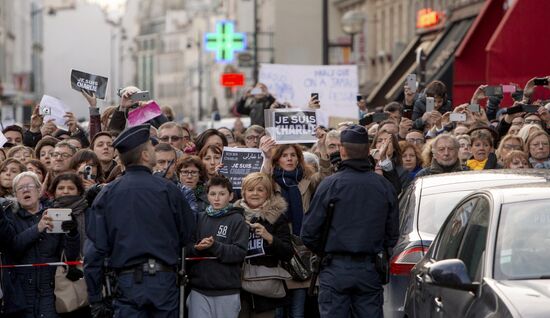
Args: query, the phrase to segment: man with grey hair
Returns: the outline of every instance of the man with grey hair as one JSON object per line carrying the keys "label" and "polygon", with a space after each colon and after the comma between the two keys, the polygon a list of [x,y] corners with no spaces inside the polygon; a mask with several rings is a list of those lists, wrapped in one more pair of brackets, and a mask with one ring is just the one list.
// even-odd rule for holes
{"label": "man with grey hair", "polygon": [[246,129],[244,136],[246,148],[259,148],[260,138],[264,135],[265,131],[266,130],[262,127],[258,125],[251,125],[250,127]]}
{"label": "man with grey hair", "polygon": [[435,138],[432,144],[432,151],[433,157],[430,166],[425,168],[418,172],[417,177],[435,174],[455,172],[463,171],[458,155],[460,145],[457,139],[453,136],[449,134],[441,134]]}

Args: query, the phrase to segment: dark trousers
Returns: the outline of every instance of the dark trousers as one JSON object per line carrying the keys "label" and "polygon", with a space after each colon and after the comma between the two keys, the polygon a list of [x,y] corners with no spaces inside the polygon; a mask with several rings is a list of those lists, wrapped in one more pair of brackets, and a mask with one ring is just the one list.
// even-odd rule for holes
{"label": "dark trousers", "polygon": [[383,317],[383,287],[374,264],[371,260],[354,258],[343,256],[339,256],[331,259],[322,269],[319,276],[320,282],[320,289],[318,298],[320,314],[321,318],[374,317]]}
{"label": "dark trousers", "polygon": [[149,275],[144,273],[140,283],[135,282],[133,273],[127,273],[119,275],[118,280],[118,291],[120,295],[113,303],[115,313],[115,317],[150,317],[165,318],[178,317],[179,301],[179,290],[176,284],[176,273],[164,272],[158,272],[154,275]]}

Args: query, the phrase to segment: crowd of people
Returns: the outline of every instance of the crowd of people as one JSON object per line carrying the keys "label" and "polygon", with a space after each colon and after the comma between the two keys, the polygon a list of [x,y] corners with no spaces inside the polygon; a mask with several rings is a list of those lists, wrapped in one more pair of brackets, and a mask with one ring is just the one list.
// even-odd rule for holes
{"label": "crowd of people", "polygon": [[[175,317],[180,300],[176,280],[182,281],[182,269],[177,269],[180,248],[185,247],[186,255],[194,260],[187,262],[186,310],[190,317],[335,317],[345,314],[382,316],[382,281],[373,265],[369,267],[348,267],[352,262],[374,264],[370,257],[385,249],[389,254],[398,237],[397,197],[415,177],[456,171],[509,168],[550,168],[550,103],[532,100],[535,84],[534,78],[527,83],[512,105],[502,105],[502,96],[486,94],[486,84],[479,87],[468,104],[452,105],[444,83],[436,80],[417,92],[405,85],[403,99],[368,112],[364,98],[357,102],[364,126],[346,122],[331,128],[317,127],[315,144],[277,144],[264,128],[264,109],[281,106],[262,83],[246,90],[233,109],[251,117],[252,126],[245,128],[237,117],[233,128],[208,129],[199,134],[174,121],[172,109],[163,106],[163,114],[142,125],[127,128],[128,112],[144,103],[131,100],[138,87],[123,88],[119,105],[98,109],[95,96],[82,92],[89,108],[89,127],[82,127],[71,112],[66,114],[65,130],[56,126],[53,121],[44,121],[37,104],[27,127],[15,125],[2,128],[7,141],[0,150],[0,248],[2,265],[39,264],[83,260],[84,265],[63,266],[65,278],[74,282],[86,279],[88,302],[72,313],[58,312],[56,286],[58,272],[56,266],[1,267],[1,317],[56,317],[60,316],[131,317],[146,313],[156,317]],[[245,176],[241,189],[234,189],[228,179],[220,174],[223,147],[260,148],[263,154],[262,170]],[[330,255],[321,265],[319,297],[308,295],[311,275],[300,277],[292,269],[300,262],[309,273],[313,253]],[[253,280],[265,268],[291,274],[266,288]],[[50,209],[71,209],[71,219],[61,222],[62,233],[50,233],[55,226]],[[321,242],[330,199],[336,199],[336,208],[326,243]],[[104,277],[111,269],[118,280],[109,297]],[[251,242],[260,240],[263,254],[248,258]],[[308,104],[313,108],[323,107],[314,97]],[[378,112],[387,114],[385,121],[373,120]],[[434,100],[434,110],[426,111],[427,99]],[[356,291],[365,297],[350,297]],[[453,114],[465,115],[456,121]]]}

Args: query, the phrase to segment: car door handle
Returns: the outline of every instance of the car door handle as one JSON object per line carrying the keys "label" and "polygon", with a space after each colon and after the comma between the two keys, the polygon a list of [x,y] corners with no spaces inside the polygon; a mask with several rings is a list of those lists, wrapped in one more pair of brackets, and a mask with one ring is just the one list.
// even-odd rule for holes
{"label": "car door handle", "polygon": [[434,301],[436,312],[439,312],[443,310],[443,305],[442,301],[440,297],[436,297],[435,296]]}

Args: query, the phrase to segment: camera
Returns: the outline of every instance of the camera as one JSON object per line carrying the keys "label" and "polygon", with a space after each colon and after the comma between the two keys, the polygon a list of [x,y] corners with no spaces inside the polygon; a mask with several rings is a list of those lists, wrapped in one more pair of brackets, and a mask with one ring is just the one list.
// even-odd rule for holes
{"label": "camera", "polygon": [[87,164],[84,168],[84,178],[87,180],[93,180],[92,171],[92,166],[88,165]]}
{"label": "camera", "polygon": [[39,110],[39,114],[43,116],[50,115],[51,115],[51,108],[48,106],[40,106]]}

